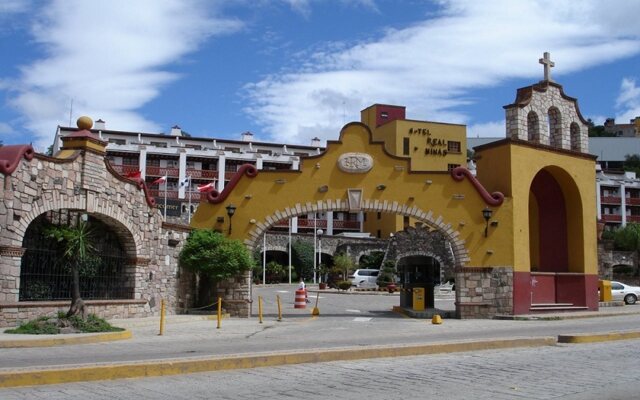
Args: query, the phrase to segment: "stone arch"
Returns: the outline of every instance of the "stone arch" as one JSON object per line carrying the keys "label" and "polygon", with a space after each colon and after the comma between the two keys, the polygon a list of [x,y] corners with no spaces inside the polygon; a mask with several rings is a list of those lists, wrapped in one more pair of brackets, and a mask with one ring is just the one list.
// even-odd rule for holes
{"label": "stone arch", "polygon": [[557,107],[553,106],[548,109],[548,120],[549,140],[549,144],[554,147],[562,148],[562,116],[560,111]]}
{"label": "stone arch", "polygon": [[580,127],[576,122],[572,122],[570,125],[570,136],[571,150],[576,151],[581,151],[582,149],[582,137]]}
{"label": "stone arch", "polygon": [[53,211],[62,209],[79,210],[85,210],[85,212],[101,220],[111,226],[120,234],[124,236],[129,236],[129,240],[126,241],[127,253],[133,258],[140,257],[143,246],[138,226],[133,224],[130,218],[118,207],[113,207],[113,203],[103,200],[94,199],[93,207],[89,210],[85,206],[87,199],[83,196],[79,196],[71,198],[54,193],[54,197],[46,202],[42,201],[37,201],[32,204],[32,209],[22,217],[22,223],[15,226],[15,233],[19,238],[23,238],[26,232],[27,227],[39,216],[49,211]]}
{"label": "stone arch", "polygon": [[536,143],[540,143],[540,127],[538,114],[534,111],[530,111],[527,115],[527,139],[532,142]]}
{"label": "stone arch", "polygon": [[[363,200],[362,212],[386,212],[411,217],[422,223],[431,229],[439,231],[451,245],[451,250],[453,257],[453,268],[462,268],[469,260],[469,254],[464,242],[460,237],[459,233],[452,228],[450,224],[445,223],[442,216],[435,216],[432,211],[425,212],[417,207],[399,203],[395,201],[391,203],[387,201],[371,200]],[[255,221],[255,226],[249,234],[249,238],[245,240],[245,244],[251,251],[255,248],[263,234],[272,226],[282,219],[303,215],[310,212],[325,211],[349,211],[348,205],[343,199],[327,200],[320,200],[316,203],[297,204],[284,210],[277,210],[262,221]]]}

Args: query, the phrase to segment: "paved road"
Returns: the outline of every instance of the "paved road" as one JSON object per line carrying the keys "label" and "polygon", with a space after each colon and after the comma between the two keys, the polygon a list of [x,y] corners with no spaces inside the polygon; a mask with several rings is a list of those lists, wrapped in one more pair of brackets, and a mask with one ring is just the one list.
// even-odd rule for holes
{"label": "paved road", "polygon": [[405,398],[464,400],[558,399],[567,400],[635,399],[640,391],[638,361],[640,357],[640,340],[574,345],[562,345],[529,349],[516,349],[345,362],[310,364],[152,378],[78,383],[27,388],[0,389],[0,398],[4,400],[45,399],[49,400],[158,399],[301,399],[305,400],[326,399],[392,399]]}
{"label": "paved road", "polygon": [[[637,330],[640,325],[640,313],[614,317],[551,321],[445,320],[443,325],[433,325],[426,321],[403,318],[389,311],[391,305],[387,301],[396,302],[398,297],[374,295],[355,295],[345,296],[326,294],[321,297],[320,318],[310,318],[310,310],[293,310],[293,298],[287,307],[289,311],[283,322],[276,322],[273,316],[266,318],[263,324],[259,324],[255,318],[224,320],[220,330],[215,329],[215,321],[168,321],[164,336],[158,336],[157,325],[128,326],[133,333],[133,339],[120,342],[52,347],[53,348],[0,349],[0,370],[14,370],[18,368],[71,365],[75,364],[120,362],[193,357],[209,357],[222,355],[254,353],[374,345],[398,345],[503,338],[556,336],[562,334],[608,332],[618,330]],[[640,310],[640,306],[623,307],[631,311]],[[336,303],[334,310],[343,309],[339,312],[331,310],[331,301]],[[283,288],[270,288],[276,291]]]}

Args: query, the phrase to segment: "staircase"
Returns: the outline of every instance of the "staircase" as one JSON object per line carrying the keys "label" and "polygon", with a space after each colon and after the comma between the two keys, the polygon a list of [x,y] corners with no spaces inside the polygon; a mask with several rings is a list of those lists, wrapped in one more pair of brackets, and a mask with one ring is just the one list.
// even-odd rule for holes
{"label": "staircase", "polygon": [[530,309],[531,312],[554,312],[577,311],[585,311],[589,309],[585,306],[575,306],[571,303],[532,303]]}

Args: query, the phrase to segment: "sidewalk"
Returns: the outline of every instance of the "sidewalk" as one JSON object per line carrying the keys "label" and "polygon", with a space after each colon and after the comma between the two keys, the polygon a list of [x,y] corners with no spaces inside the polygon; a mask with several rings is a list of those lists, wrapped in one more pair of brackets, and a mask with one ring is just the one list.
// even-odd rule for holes
{"label": "sidewalk", "polygon": [[[221,329],[216,329],[216,321],[209,316],[176,315],[167,317],[164,336],[159,336],[159,318],[132,319],[111,321],[114,325],[125,328],[133,335],[129,339],[103,343],[73,344],[73,340],[88,335],[63,335],[71,342],[63,346],[31,348],[0,348],[0,387],[35,385],[92,380],[115,379],[301,363],[403,356],[506,348],[510,347],[553,346],[560,342],[569,343],[640,338],[640,306],[606,307],[595,313],[567,313],[545,316],[563,318],[558,320],[465,320],[445,319],[443,325],[433,325],[429,321],[404,318],[390,312],[367,318],[351,315],[311,317],[309,309],[288,313],[281,323],[273,317],[266,318],[261,325],[255,317],[247,319],[223,319]],[[12,335],[0,333],[0,343],[23,340],[47,341],[52,339],[27,335]]]}

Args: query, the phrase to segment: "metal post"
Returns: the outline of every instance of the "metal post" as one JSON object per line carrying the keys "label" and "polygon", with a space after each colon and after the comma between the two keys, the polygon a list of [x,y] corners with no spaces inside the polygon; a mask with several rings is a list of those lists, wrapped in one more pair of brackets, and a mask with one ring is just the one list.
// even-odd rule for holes
{"label": "metal post", "polygon": [[191,176],[189,176],[188,179],[188,190],[189,194],[188,211],[188,221],[190,225],[191,215]]}
{"label": "metal post", "polygon": [[161,301],[160,326],[160,328],[159,335],[162,336],[164,332],[165,320],[165,301],[163,298]]}
{"label": "metal post", "polygon": [[258,296],[259,319],[259,323],[262,324],[263,322],[263,309],[262,300],[262,296]]}
{"label": "metal post", "polygon": [[267,253],[266,246],[266,230],[263,237],[263,265],[262,284],[265,285],[266,283],[266,251]]}
{"label": "metal post", "polygon": [[278,317],[277,321],[282,321],[282,313],[281,300],[279,295],[277,295],[277,299],[278,313]]}
{"label": "metal post", "polygon": [[165,184],[164,197],[164,221],[166,221],[167,202],[167,191],[168,181],[166,178],[164,184]]}
{"label": "metal post", "polygon": [[293,219],[289,218],[289,240],[288,247],[289,267],[289,284],[293,283],[292,282],[292,220]]}
{"label": "metal post", "polygon": [[[322,250],[321,243],[321,233],[318,238],[318,244],[319,249],[318,256],[318,267],[321,271],[322,268],[321,255]],[[319,282],[322,282],[322,275],[320,272],[319,277]]]}
{"label": "metal post", "polygon": [[317,249],[316,228],[316,219],[317,213],[314,212],[314,226],[313,233],[314,247],[313,268],[313,283],[316,284],[316,269],[317,253]]}
{"label": "metal post", "polygon": [[221,310],[222,298],[220,297],[218,297],[217,310],[217,329],[220,329],[221,327],[221,320],[222,314]]}

